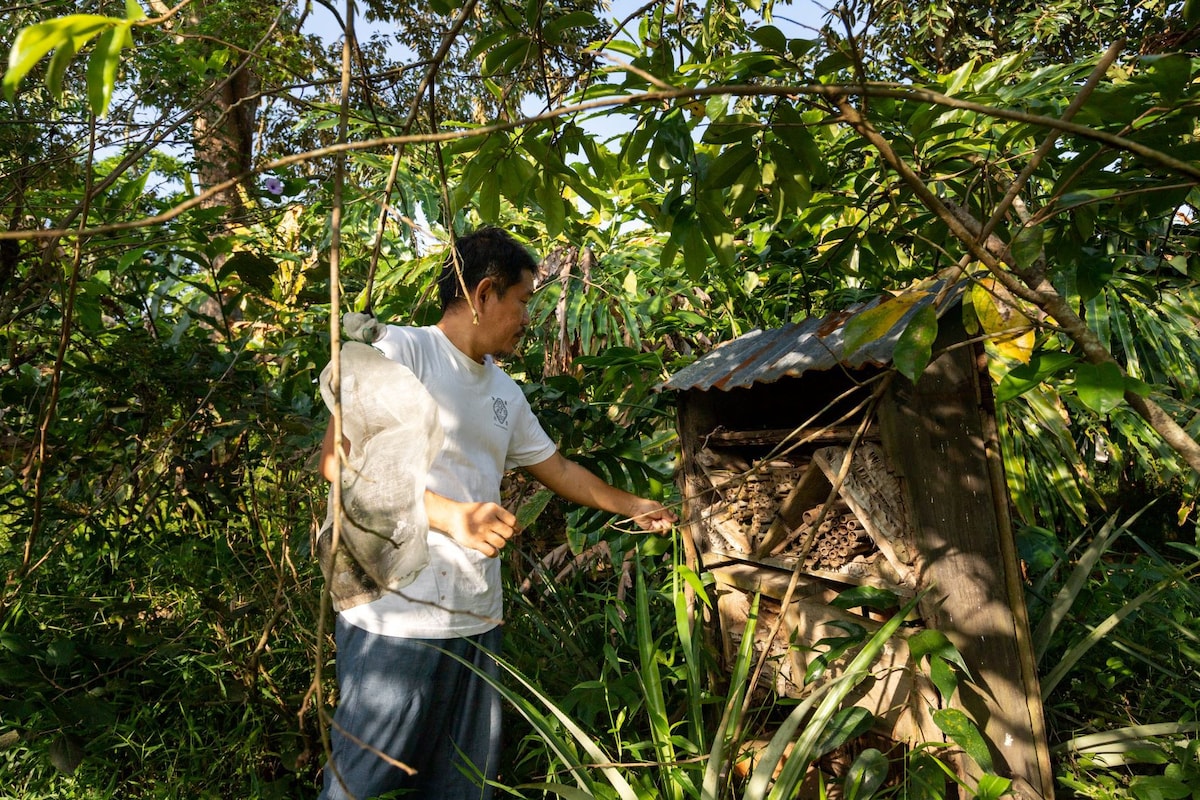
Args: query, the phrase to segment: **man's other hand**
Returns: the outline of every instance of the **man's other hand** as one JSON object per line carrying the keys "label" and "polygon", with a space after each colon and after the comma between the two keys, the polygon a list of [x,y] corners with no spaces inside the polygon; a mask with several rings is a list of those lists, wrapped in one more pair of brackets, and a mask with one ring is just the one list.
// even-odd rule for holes
{"label": "man's other hand", "polygon": [[427,512],[431,527],[444,533],[463,547],[476,550],[489,557],[498,556],[500,552],[516,534],[516,517],[506,509],[494,502],[462,502],[451,500],[428,490],[425,495]]}

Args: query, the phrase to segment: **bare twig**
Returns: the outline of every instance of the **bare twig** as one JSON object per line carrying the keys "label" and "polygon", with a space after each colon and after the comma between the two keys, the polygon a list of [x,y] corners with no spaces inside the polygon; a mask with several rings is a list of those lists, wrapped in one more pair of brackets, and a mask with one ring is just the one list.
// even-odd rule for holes
{"label": "bare twig", "polygon": [[[340,272],[342,206],[345,177],[345,158],[341,156],[335,160],[334,182],[331,213],[330,270],[330,385],[333,402],[332,406],[333,448],[337,458],[329,499],[332,516],[330,557],[335,559],[340,542],[342,517],[342,471],[344,467],[344,430],[342,416],[340,346]],[[325,660],[323,654],[331,607],[330,586],[324,582],[318,619],[313,685],[317,700],[320,735],[328,766],[337,781],[346,789],[344,781],[331,755],[324,694],[323,664]],[[351,59],[354,43],[354,0],[346,0],[346,17],[342,56],[342,73],[338,141],[345,142],[348,135],[349,101],[351,76]]]}

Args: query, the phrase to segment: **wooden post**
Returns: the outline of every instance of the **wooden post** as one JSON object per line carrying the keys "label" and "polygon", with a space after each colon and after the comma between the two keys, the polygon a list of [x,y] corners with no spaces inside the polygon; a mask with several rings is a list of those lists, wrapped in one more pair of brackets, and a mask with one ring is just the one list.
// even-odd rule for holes
{"label": "wooden post", "polygon": [[[959,346],[946,351],[933,361],[915,385],[899,376],[879,412],[883,439],[894,469],[905,485],[914,537],[923,562],[918,586],[932,588],[921,608],[926,624],[945,633],[965,659],[975,683],[962,682],[952,703],[974,719],[990,744],[997,773],[1013,778],[1015,790],[1024,798],[1053,798],[1053,783],[1036,671],[1005,497],[997,497],[994,457],[998,454],[990,408],[983,402],[975,348]],[[963,765],[966,775],[978,775],[974,765]]]}

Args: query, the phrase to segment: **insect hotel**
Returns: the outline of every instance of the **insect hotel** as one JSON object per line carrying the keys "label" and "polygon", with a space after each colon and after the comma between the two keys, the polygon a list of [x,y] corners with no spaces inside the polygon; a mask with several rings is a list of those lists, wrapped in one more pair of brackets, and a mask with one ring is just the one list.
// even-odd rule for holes
{"label": "insect hotel", "polygon": [[[1024,798],[1053,798],[1053,785],[1038,683],[1013,536],[989,379],[982,347],[967,340],[956,303],[941,319],[931,361],[915,385],[890,367],[899,336],[910,316],[933,301],[932,294],[914,305],[888,334],[843,357],[845,325],[875,303],[773,330],[756,330],[715,349],[673,376],[662,388],[676,392],[683,464],[678,477],[684,499],[684,523],[693,562],[714,577],[717,612],[709,624],[728,665],[738,651],[753,597],[761,602],[753,646],[762,668],[754,690],[798,698],[806,695],[805,674],[826,638],[843,636],[847,622],[871,632],[894,613],[832,603],[840,594],[860,586],[890,591],[900,605],[920,595],[920,602],[852,697],[875,716],[873,735],[909,747],[928,742],[952,743],[933,719],[939,708],[956,708],[974,720],[985,741],[995,773],[1013,780],[1013,789]],[[946,702],[934,688],[927,663],[915,664],[906,642],[926,628],[942,632],[955,647],[969,671]],[[982,772],[978,763],[961,754],[942,758],[972,787]]]}

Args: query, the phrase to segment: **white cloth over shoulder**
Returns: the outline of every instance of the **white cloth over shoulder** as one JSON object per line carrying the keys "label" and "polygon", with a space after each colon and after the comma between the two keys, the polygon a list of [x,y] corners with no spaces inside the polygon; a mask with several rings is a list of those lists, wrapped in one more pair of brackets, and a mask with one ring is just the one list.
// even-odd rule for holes
{"label": "white cloth over shoulder", "polygon": [[[389,325],[374,345],[385,357],[409,367],[437,403],[445,441],[429,472],[427,489],[447,499],[465,503],[501,502],[500,484],[506,470],[538,464],[554,454],[556,447],[538,422],[520,386],[488,357],[481,364],[463,353],[437,326],[407,327]],[[358,605],[341,615],[341,620],[379,635],[439,639],[478,635],[495,626],[504,614],[500,560],[459,544],[443,531],[431,530],[428,536],[430,566],[400,593],[388,593],[373,602]]]}
{"label": "white cloth over shoulder", "polygon": [[[435,400],[407,367],[389,359],[370,345],[351,341],[343,345],[340,358],[341,376],[342,431],[352,448],[342,469],[342,521],[337,553],[332,548],[332,502],[317,545],[321,563],[337,611],[372,601],[410,584],[429,563],[428,520],[423,502],[428,472],[444,441]],[[330,365],[320,375],[322,400],[332,409],[334,402]]]}

